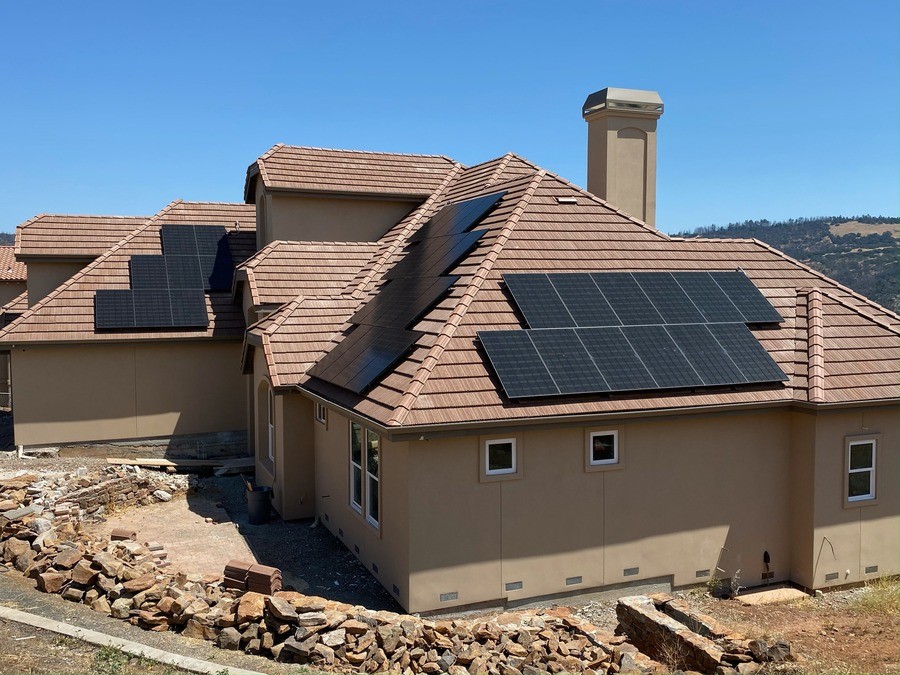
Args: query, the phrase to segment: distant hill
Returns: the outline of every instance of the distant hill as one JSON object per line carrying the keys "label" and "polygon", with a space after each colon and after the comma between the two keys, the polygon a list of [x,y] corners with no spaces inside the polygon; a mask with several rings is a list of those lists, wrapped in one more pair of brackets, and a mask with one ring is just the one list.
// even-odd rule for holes
{"label": "distant hill", "polygon": [[762,221],[747,221],[721,226],[713,225],[674,235],[684,237],[738,238],[755,238],[767,243],[890,309],[896,312],[900,311],[900,218],[862,216],[852,217],[834,217],[794,219],[778,222]]}
{"label": "distant hill", "polygon": [[0,232],[0,246],[8,246],[14,244],[14,234],[10,233]]}

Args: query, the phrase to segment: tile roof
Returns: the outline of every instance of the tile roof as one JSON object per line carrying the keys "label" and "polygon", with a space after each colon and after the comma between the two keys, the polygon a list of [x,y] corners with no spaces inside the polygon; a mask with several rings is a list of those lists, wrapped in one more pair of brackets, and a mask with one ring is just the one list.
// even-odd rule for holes
{"label": "tile roof", "polygon": [[15,248],[12,246],[0,246],[0,281],[25,281],[27,277],[26,265],[22,262],[18,261],[15,256]]}
{"label": "tile roof", "polygon": [[25,291],[14,298],[0,308],[0,327],[4,327],[17,318],[28,309],[27,291]]}
{"label": "tile roof", "polygon": [[244,333],[244,323],[241,307],[235,304],[229,291],[207,293],[207,301],[210,323],[206,330],[198,331],[155,331],[120,333],[99,333],[94,330],[93,306],[95,290],[102,289],[130,288],[129,259],[134,254],[161,254],[160,225],[168,224],[222,225],[228,230],[233,260],[244,260],[255,251],[255,209],[252,205],[199,202],[185,202],[179,200],[171,203],[154,216],[136,228],[121,241],[23,314],[0,332],[0,343],[62,342],[189,339],[206,338],[238,338]]}
{"label": "tile roof", "polygon": [[[305,298],[285,307],[267,323],[257,324],[252,333],[265,332],[269,345],[265,355],[281,386],[296,385],[387,426],[400,427],[505,421],[731,405],[790,404],[795,401],[831,403],[898,399],[900,384],[896,354],[900,346],[900,317],[757,240],[674,239],[633,219],[593,195],[512,155],[467,169],[457,168],[426,202],[385,235],[376,254],[345,289],[359,302],[354,306],[345,299]],[[476,330],[522,327],[515,308],[501,287],[501,274],[516,272],[730,270],[741,268],[786,319],[778,328],[754,329],[754,334],[790,378],[785,387],[675,392],[608,397],[578,397],[518,402],[505,399],[475,342]],[[406,239],[445,203],[502,190],[508,194],[477,228],[487,231],[478,246],[453,272],[462,278],[414,328],[425,333],[409,354],[371,390],[361,397],[304,374],[323,352],[322,341],[340,342],[348,324],[336,326],[377,290],[384,274],[401,256]],[[814,318],[811,339],[807,320],[810,290],[821,294],[821,329]],[[283,325],[313,348],[287,347],[296,338],[279,336]],[[575,204],[559,203],[558,197],[574,198]],[[320,332],[315,328],[325,315],[328,321]]]}
{"label": "tile roof", "polygon": [[378,249],[378,244],[373,242],[313,242],[275,241],[265,247],[237,268],[236,281],[246,279],[254,306],[286,303],[298,296],[327,296],[341,293]]}
{"label": "tile roof", "polygon": [[115,216],[40,214],[16,227],[16,254],[20,256],[36,256],[94,258],[104,253],[147,220],[150,216]]}
{"label": "tile roof", "polygon": [[277,144],[248,168],[245,190],[245,201],[254,201],[253,187],[256,179],[260,178],[268,189],[281,189],[314,192],[333,192],[405,197],[426,197],[432,194],[456,163],[445,156],[370,152],[291,146]]}

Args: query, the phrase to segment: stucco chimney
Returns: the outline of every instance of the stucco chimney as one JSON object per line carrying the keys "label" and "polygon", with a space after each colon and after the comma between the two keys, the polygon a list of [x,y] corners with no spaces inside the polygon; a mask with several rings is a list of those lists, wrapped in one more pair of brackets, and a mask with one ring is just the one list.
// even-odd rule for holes
{"label": "stucco chimney", "polygon": [[589,191],[650,225],[655,227],[656,193],[656,137],[657,121],[663,112],[663,102],[657,92],[616,88],[610,87],[589,95],[583,106],[583,116],[588,124],[588,158],[587,187]]}

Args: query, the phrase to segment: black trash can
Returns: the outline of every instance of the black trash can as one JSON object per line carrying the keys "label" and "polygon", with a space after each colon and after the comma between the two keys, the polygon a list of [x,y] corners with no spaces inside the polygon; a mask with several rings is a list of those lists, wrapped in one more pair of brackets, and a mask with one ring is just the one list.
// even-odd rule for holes
{"label": "black trash can", "polygon": [[272,488],[267,486],[248,486],[246,492],[248,508],[249,523],[255,525],[261,525],[269,522],[272,496]]}

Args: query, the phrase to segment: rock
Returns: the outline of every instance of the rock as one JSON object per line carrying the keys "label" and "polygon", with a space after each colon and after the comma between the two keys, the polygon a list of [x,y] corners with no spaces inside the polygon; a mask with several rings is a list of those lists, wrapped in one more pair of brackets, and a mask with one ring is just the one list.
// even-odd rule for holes
{"label": "rock", "polygon": [[29,549],[15,557],[14,567],[21,572],[25,572],[31,567],[35,560],[35,553]]}
{"label": "rock", "polygon": [[317,643],[318,635],[314,635],[302,641],[302,642],[293,637],[288,638],[283,644],[284,646],[284,650],[302,657],[307,658],[311,655]]}
{"label": "rock", "polygon": [[74,586],[69,586],[63,591],[62,596],[64,599],[75,602],[81,602],[84,595],[84,591]]}
{"label": "rock", "polygon": [[127,581],[123,583],[123,588],[126,592],[137,593],[151,588],[156,582],[156,578],[155,574],[149,573]]}
{"label": "rock", "polygon": [[153,497],[162,502],[168,502],[172,500],[172,494],[164,490],[158,489],[152,493]]}
{"label": "rock", "polygon": [[119,597],[121,598],[116,599],[111,606],[111,615],[116,618],[121,619],[126,619],[130,616],[130,612],[133,606],[133,601],[129,598]]}
{"label": "rock", "polygon": [[369,625],[358,620],[354,619],[349,619],[341,623],[339,627],[343,629],[348,633],[354,635],[360,635],[368,632],[370,628]]}
{"label": "rock", "polygon": [[753,658],[747,654],[735,653],[726,653],[722,658],[722,660],[731,664],[744,663],[752,662]]}
{"label": "rock", "polygon": [[265,596],[259,593],[253,592],[247,592],[241,598],[235,613],[236,617],[236,624],[241,624],[252,621],[259,621],[264,617],[265,603]]}
{"label": "rock", "polygon": [[775,642],[770,645],[765,640],[753,640],[749,642],[748,647],[757,661],[778,663],[778,662],[794,660],[794,658],[790,644],[782,641]]}
{"label": "rock", "polygon": [[321,643],[316,643],[313,649],[314,654],[328,665],[333,665],[335,658],[335,651],[330,647]]}
{"label": "rock", "polygon": [[109,614],[111,610],[108,600],[104,596],[100,596],[91,603],[91,609],[97,612],[105,614]]}
{"label": "rock", "polygon": [[51,521],[42,517],[38,517],[33,519],[29,525],[29,529],[37,534],[41,534],[49,531],[52,527]]}
{"label": "rock", "polygon": [[741,663],[737,664],[736,668],[737,672],[743,675],[753,675],[761,669],[760,665],[754,662],[750,662],[746,663]]}
{"label": "rock", "polygon": [[9,521],[17,521],[29,515],[42,513],[43,507],[38,504],[33,504],[26,507],[11,510],[0,513],[2,517]]}
{"label": "rock", "polygon": [[456,663],[457,657],[453,653],[448,650],[444,652],[438,660],[437,663],[441,668],[441,672],[445,672],[449,671],[450,667]]}
{"label": "rock", "polygon": [[93,564],[101,569],[104,575],[113,578],[117,577],[121,572],[123,567],[123,563],[107,552],[98,552],[93,557]]}
{"label": "rock", "polygon": [[286,600],[290,603],[292,607],[297,613],[316,612],[321,612],[325,610],[327,606],[327,602],[321,598],[310,596],[294,591],[279,591],[274,594],[274,597]]}
{"label": "rock", "polygon": [[327,620],[325,614],[321,612],[305,612],[296,615],[296,623],[300,626],[308,627],[312,626],[327,625]]}
{"label": "rock", "polygon": [[223,649],[231,650],[235,650],[239,649],[241,636],[240,632],[232,626],[224,629],[220,632],[216,642],[217,646]]}
{"label": "rock", "polygon": [[337,629],[323,634],[321,639],[323,644],[331,648],[335,649],[343,645],[346,639],[346,630],[341,628]]}
{"label": "rock", "polygon": [[281,621],[292,622],[296,622],[298,617],[297,613],[289,602],[285,599],[273,596],[269,597],[267,596],[265,602],[271,614]]}
{"label": "rock", "polygon": [[87,586],[93,584],[99,573],[91,568],[91,564],[86,560],[81,559],[72,569],[72,580],[77,583]]}
{"label": "rock", "polygon": [[46,593],[59,593],[62,587],[67,580],[66,576],[60,573],[54,572],[45,572],[37,576],[37,583],[38,589]]}
{"label": "rock", "polygon": [[59,569],[72,569],[83,557],[83,553],[79,550],[75,548],[66,548],[59,553],[53,560],[53,567]]}
{"label": "rock", "polygon": [[32,541],[31,546],[32,550],[36,552],[41,552],[51,547],[56,545],[59,541],[55,530],[51,529],[40,534]]}

